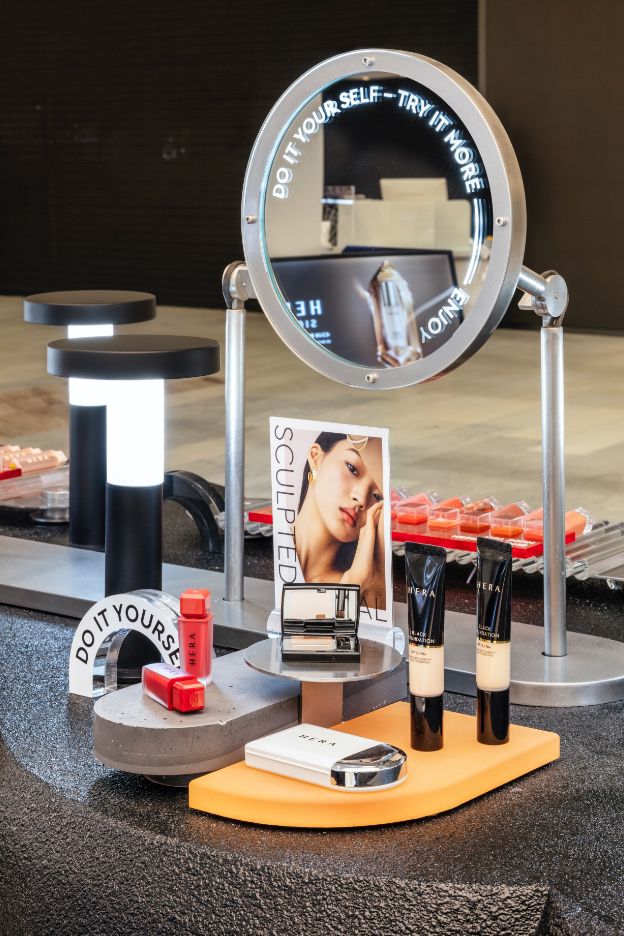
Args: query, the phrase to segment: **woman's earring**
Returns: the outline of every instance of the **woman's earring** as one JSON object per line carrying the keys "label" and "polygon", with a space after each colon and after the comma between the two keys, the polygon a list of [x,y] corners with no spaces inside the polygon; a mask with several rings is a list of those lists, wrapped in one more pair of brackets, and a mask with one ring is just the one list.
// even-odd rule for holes
{"label": "woman's earring", "polygon": [[309,483],[311,482],[315,482],[316,480],[317,474],[316,469],[312,468],[308,473],[307,478]]}

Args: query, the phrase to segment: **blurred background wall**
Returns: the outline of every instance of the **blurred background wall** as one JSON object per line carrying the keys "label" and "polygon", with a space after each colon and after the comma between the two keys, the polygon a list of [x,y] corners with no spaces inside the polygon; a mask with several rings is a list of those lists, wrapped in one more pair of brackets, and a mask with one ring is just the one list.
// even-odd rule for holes
{"label": "blurred background wall", "polygon": [[[528,217],[526,264],[539,272],[555,269],[566,277],[571,297],[565,327],[624,332],[624,297],[620,275],[622,269],[624,194],[622,155],[624,148],[624,121],[622,117],[622,95],[624,88],[624,5],[618,0],[595,0],[590,4],[581,0],[484,0],[481,9],[481,81],[485,94],[505,125],[516,150],[525,183]],[[505,323],[525,325],[526,316],[512,304]]]}
{"label": "blurred background wall", "polygon": [[196,306],[221,305],[221,272],[228,262],[241,258],[240,200],[245,168],[256,134],[275,100],[303,71],[333,54],[368,45],[413,49],[446,62],[473,82],[477,81],[478,0],[365,0],[257,3],[253,0],[178,0],[109,0],[88,4],[80,0],[58,0],[54,3],[27,1],[1,5],[0,24],[0,294],[11,294],[65,288],[129,288],[156,292],[159,303]]}
{"label": "blurred background wall", "polygon": [[[620,279],[620,227],[624,198],[620,177],[624,127],[620,114],[624,4],[609,0],[425,0],[354,0],[259,4],[251,0],[231,0],[226,4],[196,0],[113,0],[85,5],[81,0],[23,0],[0,9],[0,294],[19,294],[59,288],[130,288],[154,291],[160,303],[195,306],[221,304],[220,273],[228,261],[240,258],[239,202],[246,161],[257,132],[276,98],[299,74],[323,58],[350,49],[372,45],[410,49],[441,60],[483,88],[511,135],[526,181],[529,221],[526,262],[540,272],[554,267],[567,277],[572,297],[566,324],[578,328],[624,331]],[[511,307],[505,323],[536,327],[535,321]]]}

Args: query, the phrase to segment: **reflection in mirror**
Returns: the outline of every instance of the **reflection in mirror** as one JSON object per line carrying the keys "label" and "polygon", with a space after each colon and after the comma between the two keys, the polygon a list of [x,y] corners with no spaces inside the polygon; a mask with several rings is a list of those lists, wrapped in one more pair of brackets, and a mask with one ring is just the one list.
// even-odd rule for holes
{"label": "reflection in mirror", "polygon": [[424,86],[392,75],[368,73],[335,83],[304,105],[285,130],[272,160],[264,205],[264,246],[267,264],[290,314],[306,333],[337,356],[364,367],[396,367],[414,362],[438,350],[469,316],[487,272],[492,230],[492,202],[483,160],[469,133],[449,107]]}

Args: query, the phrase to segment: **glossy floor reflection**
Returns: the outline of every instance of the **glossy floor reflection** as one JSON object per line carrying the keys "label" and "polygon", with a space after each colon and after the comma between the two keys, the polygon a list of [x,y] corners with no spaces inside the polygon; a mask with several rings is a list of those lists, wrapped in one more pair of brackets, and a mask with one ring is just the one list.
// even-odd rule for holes
{"label": "glossy floor reflection", "polygon": [[[503,503],[523,496],[533,506],[541,503],[539,333],[500,329],[474,358],[452,373],[432,383],[397,392],[356,391],[331,382],[301,363],[280,341],[262,315],[248,315],[247,374],[246,494],[256,497],[269,495],[268,420],[271,415],[320,419],[391,427],[392,480],[417,490],[433,488],[445,494],[496,495]],[[566,459],[568,508],[584,506],[597,517],[624,518],[624,489],[621,466],[624,462],[624,336],[568,334],[566,338]],[[48,341],[61,337],[61,329],[23,324],[20,298],[0,297],[0,422],[3,441],[67,449],[66,382],[46,375],[45,348]],[[169,382],[167,390],[167,467],[191,469],[215,481],[223,481],[224,437],[223,373],[214,377]],[[121,329],[212,337],[224,341],[224,311],[162,307],[155,322]]]}

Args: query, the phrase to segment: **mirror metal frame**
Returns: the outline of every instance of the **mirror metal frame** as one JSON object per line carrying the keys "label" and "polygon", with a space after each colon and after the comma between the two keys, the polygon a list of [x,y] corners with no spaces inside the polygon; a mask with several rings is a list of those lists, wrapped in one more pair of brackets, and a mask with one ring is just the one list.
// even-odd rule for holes
{"label": "mirror metal frame", "polygon": [[[411,52],[376,49],[364,49],[338,55],[317,65],[301,76],[278,100],[262,126],[250,156],[244,183],[242,202],[242,236],[245,257],[257,299],[274,329],[289,348],[303,361],[325,376],[357,389],[396,389],[434,379],[458,366],[481,347],[501,321],[516,289],[524,255],[526,228],[526,213],[524,191],[520,169],[511,143],[501,122],[481,94],[460,75],[438,62]],[[396,368],[371,368],[347,361],[320,345],[302,329],[289,312],[275,286],[264,248],[265,200],[269,176],[275,156],[293,119],[307,103],[333,83],[368,71],[386,73],[418,82],[440,97],[454,112],[470,134],[479,152],[489,181],[494,221],[491,255],[485,280],[465,321],[441,347],[425,358]]]}

